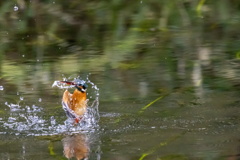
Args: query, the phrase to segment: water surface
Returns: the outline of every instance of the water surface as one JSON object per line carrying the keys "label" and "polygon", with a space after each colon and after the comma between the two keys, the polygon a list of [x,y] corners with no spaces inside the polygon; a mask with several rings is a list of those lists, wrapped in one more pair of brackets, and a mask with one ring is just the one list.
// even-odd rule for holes
{"label": "water surface", "polygon": [[[67,2],[47,1],[20,1],[12,1],[0,2],[0,133],[0,159],[69,159],[74,156],[80,159],[87,156],[89,160],[133,160],[216,159],[239,159],[239,133],[240,127],[239,108],[240,104],[239,97],[240,76],[239,53],[239,31],[240,17],[239,2],[235,1],[182,1],[134,1],[127,3],[123,1],[96,1],[88,2],[72,0]],[[61,106],[61,99],[65,88],[53,86],[54,82],[65,79],[73,79],[80,76],[89,86],[87,90],[90,108],[85,122],[75,126],[68,120]],[[73,92],[73,87],[68,89]],[[72,150],[78,153],[74,155]]]}

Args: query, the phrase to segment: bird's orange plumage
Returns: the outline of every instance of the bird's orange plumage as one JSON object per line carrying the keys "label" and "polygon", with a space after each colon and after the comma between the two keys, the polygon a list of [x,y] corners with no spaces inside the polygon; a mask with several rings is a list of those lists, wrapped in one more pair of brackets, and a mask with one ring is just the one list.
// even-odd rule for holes
{"label": "bird's orange plumage", "polygon": [[72,95],[67,89],[64,93],[63,96],[63,102],[68,105],[69,108],[75,112],[78,116],[82,116],[86,111],[87,106],[86,103],[87,95],[86,97],[86,92],[82,92],[76,89],[75,90]]}
{"label": "bird's orange plumage", "polygon": [[62,100],[63,108],[64,109],[66,113],[69,118],[74,118],[77,123],[81,120],[84,114],[86,113],[87,109],[87,98],[86,89],[87,85],[85,84],[79,83],[79,81],[73,82],[66,81],[62,81],[62,83],[70,84],[71,85],[75,85],[76,88],[72,95],[67,89],[65,92],[64,92]]}

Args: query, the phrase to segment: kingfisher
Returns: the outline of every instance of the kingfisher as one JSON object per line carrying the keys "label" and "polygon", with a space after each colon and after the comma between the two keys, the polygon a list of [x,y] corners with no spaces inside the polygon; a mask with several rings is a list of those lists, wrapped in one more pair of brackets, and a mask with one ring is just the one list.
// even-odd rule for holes
{"label": "kingfisher", "polygon": [[86,91],[88,86],[87,85],[83,80],[76,79],[73,81],[59,81],[62,83],[69,84],[67,85],[72,85],[76,88],[72,94],[67,90],[63,93],[62,104],[64,110],[67,116],[68,117],[75,120],[76,123],[79,123],[83,117],[83,116],[87,111],[87,95]]}

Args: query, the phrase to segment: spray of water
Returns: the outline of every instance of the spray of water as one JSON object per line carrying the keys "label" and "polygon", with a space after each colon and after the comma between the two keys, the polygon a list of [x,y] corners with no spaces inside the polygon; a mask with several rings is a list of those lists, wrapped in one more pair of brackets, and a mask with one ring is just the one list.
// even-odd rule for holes
{"label": "spray of water", "polygon": [[[63,122],[59,122],[55,116],[45,116],[49,114],[43,112],[46,112],[43,107],[38,106],[34,105],[30,106],[23,106],[19,103],[20,104],[14,104],[6,102],[5,101],[5,105],[9,107],[10,111],[9,115],[6,116],[6,118],[0,118],[0,124],[4,129],[0,133],[1,134],[7,134],[11,133],[17,135],[21,134],[32,135],[36,136],[39,135],[52,135],[64,133],[68,132],[69,133],[77,133],[86,131],[95,130],[98,126],[99,117],[98,108],[99,103],[98,99],[99,95],[99,90],[95,84],[89,80],[88,76],[84,82],[90,86],[92,90],[91,95],[88,101],[88,106],[87,111],[84,115],[83,118],[79,124],[74,124],[72,119],[67,119]],[[57,87],[61,89],[67,89],[75,87],[71,85],[66,85],[59,81],[55,81],[52,86]],[[67,80],[71,81],[75,79],[69,79],[64,78],[63,80]],[[24,101],[24,97],[20,97],[20,101]],[[77,77],[78,79],[81,77]],[[41,102],[43,101],[41,98]],[[61,99],[58,100],[61,101]]]}

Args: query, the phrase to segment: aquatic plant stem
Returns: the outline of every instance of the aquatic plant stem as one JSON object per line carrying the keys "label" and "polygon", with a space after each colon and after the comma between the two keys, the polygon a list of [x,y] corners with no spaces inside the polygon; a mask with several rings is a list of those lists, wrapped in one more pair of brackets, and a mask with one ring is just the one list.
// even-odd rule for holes
{"label": "aquatic plant stem", "polygon": [[160,100],[168,95],[169,94],[164,94],[166,95],[163,95],[157,98],[142,108],[141,109],[138,113],[139,114],[141,114],[148,108],[153,104],[159,100]]}
{"label": "aquatic plant stem", "polygon": [[[168,93],[166,94],[161,96],[152,101],[148,104],[140,109],[138,112],[139,116],[141,114],[153,104],[158,101],[162,99],[168,95],[170,94]],[[120,117],[113,122],[118,123],[121,121],[121,117]]]}
{"label": "aquatic plant stem", "polygon": [[153,147],[145,153],[144,152],[138,160],[142,160],[147,156],[153,153],[158,149],[162,147],[167,145],[172,142],[186,134],[188,131],[183,131],[183,132],[175,136],[171,137],[164,142],[161,142],[157,145]]}
{"label": "aquatic plant stem", "polygon": [[51,140],[48,146],[50,156],[54,157],[56,159],[60,160],[64,160],[66,159],[61,156],[58,156],[54,151],[54,146],[52,141]]}
{"label": "aquatic plant stem", "polygon": [[202,11],[202,6],[203,6],[206,0],[200,0],[197,6],[196,10],[198,17],[201,17],[202,19],[202,12],[201,9]]}

